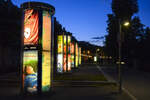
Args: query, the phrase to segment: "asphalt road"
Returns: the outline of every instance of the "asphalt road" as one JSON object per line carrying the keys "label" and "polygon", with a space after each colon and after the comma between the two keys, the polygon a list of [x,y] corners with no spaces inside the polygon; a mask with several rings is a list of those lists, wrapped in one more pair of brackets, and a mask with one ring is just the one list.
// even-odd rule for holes
{"label": "asphalt road", "polygon": [[[123,87],[125,91],[129,93],[129,95],[131,95],[133,99],[134,100],[150,100],[150,74],[145,72],[139,71],[134,69],[130,69],[124,68],[122,71],[122,77]],[[106,66],[100,66],[100,69],[106,74],[107,78],[109,78],[112,82],[113,80],[117,81],[118,74],[117,73],[117,69],[116,67]]]}

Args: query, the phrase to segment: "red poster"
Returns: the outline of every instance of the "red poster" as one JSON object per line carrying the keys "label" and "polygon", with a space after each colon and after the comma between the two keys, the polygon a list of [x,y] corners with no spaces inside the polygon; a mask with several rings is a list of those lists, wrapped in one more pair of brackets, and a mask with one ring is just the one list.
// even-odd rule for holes
{"label": "red poster", "polygon": [[38,42],[38,29],[39,23],[38,12],[34,10],[27,10],[25,11],[24,24],[24,44],[27,45],[36,45]]}

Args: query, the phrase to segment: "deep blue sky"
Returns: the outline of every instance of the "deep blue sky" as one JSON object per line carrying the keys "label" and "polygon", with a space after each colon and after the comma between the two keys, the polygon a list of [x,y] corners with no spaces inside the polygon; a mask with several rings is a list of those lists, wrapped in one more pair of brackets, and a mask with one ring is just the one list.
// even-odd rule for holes
{"label": "deep blue sky", "polygon": [[[54,6],[56,10],[56,14],[55,15],[57,19],[66,29],[68,31],[72,32],[75,37],[80,41],[89,41],[93,40],[90,38],[98,36],[103,36],[107,34],[106,29],[107,25],[106,20],[107,22],[107,14],[112,13],[111,8],[111,0],[13,0],[15,4],[19,5],[20,4],[26,1],[40,1],[48,3]],[[141,16],[140,17],[140,18],[143,24],[147,25],[145,26],[150,26],[150,15],[149,11],[150,7],[150,0],[138,0],[139,4],[139,13],[135,15]],[[102,45],[102,41],[101,43],[99,42],[100,45]]]}

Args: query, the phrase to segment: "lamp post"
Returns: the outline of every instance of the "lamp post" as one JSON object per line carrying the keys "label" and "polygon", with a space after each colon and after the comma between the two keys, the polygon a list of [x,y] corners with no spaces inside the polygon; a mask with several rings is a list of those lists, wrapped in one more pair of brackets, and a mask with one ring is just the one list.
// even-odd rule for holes
{"label": "lamp post", "polygon": [[119,92],[122,93],[122,74],[121,61],[122,55],[121,55],[122,41],[122,25],[127,26],[125,27],[129,26],[130,23],[127,21],[122,23],[121,19],[119,19],[119,41],[118,42],[119,50],[118,54],[119,52],[119,58],[118,63],[119,61],[118,66],[118,70],[119,68],[118,72],[119,86]]}

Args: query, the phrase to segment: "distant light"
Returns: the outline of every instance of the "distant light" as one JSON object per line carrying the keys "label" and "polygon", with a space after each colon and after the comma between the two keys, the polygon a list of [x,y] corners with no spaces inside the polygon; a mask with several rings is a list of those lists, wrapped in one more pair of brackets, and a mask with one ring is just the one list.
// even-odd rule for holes
{"label": "distant light", "polygon": [[125,22],[124,25],[125,26],[129,26],[130,23],[129,22]]}
{"label": "distant light", "polygon": [[94,56],[94,62],[97,62],[97,58],[98,57]]}

